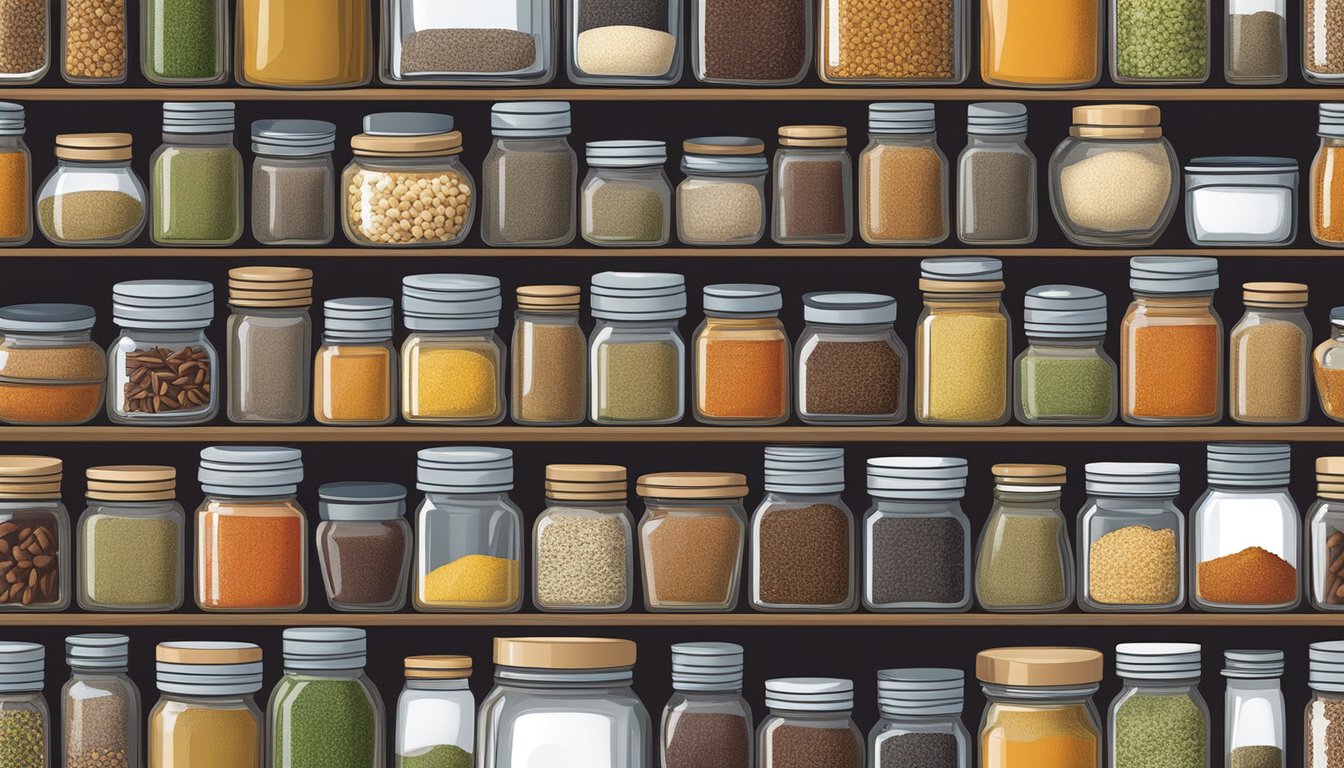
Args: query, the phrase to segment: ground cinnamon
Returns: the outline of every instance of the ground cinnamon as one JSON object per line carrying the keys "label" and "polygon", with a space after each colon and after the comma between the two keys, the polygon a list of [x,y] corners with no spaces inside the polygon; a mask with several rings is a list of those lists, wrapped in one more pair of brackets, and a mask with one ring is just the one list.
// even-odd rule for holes
{"label": "ground cinnamon", "polygon": [[1250,547],[1232,554],[1199,563],[1197,570],[1198,594],[1202,600],[1212,603],[1256,605],[1269,605],[1292,602],[1296,599],[1298,586],[1297,570],[1291,563],[1260,547]]}
{"label": "ground cinnamon", "polygon": [[1219,353],[1218,330],[1212,322],[1203,324],[1147,326],[1135,329],[1132,344],[1133,359],[1128,361],[1128,405],[1133,416],[1152,418],[1191,418],[1212,415],[1217,412]]}

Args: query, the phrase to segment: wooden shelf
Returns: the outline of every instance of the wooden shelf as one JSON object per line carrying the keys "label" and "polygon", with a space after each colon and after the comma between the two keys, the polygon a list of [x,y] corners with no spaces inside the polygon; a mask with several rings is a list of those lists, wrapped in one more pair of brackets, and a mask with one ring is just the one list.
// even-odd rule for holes
{"label": "wooden shelf", "polygon": [[834,248],[764,246],[735,248],[725,247],[594,248],[588,247],[536,248],[419,248],[285,247],[263,248],[241,247],[209,248],[78,248],[38,247],[0,248],[0,258],[18,259],[103,258],[109,259],[146,258],[253,258],[278,259],[341,258],[587,258],[610,259],[633,258],[792,258],[815,259],[844,258],[922,258],[942,256],[989,256],[1001,258],[1126,258],[1157,253],[1182,256],[1284,258],[1344,256],[1344,250],[1327,248],[1236,248],[1088,249],[1064,247],[984,248],[960,247],[955,244],[939,247],[877,247],[860,244]]}

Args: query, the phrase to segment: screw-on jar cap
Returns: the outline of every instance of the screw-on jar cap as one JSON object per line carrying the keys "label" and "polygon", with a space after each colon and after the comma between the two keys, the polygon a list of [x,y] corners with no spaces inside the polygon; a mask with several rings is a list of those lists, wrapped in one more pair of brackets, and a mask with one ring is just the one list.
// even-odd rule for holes
{"label": "screw-on jar cap", "polygon": [[0,332],[18,332],[57,333],[78,331],[91,329],[95,325],[96,317],[95,310],[91,307],[79,304],[47,303],[34,303],[7,306],[0,309]]}
{"label": "screw-on jar cap", "polygon": [[319,487],[319,512],[321,519],[337,521],[382,521],[399,519],[405,516],[406,488],[400,484],[381,482],[366,482],[349,481],[324,484]]}
{"label": "screw-on jar cap", "polygon": [[431,493],[465,494],[480,493],[503,493],[513,489],[513,453],[510,449],[489,447],[434,447],[420,450],[417,455],[417,489]]}
{"label": "screw-on jar cap", "polygon": [[129,659],[129,637],[122,634],[99,634],[75,634],[66,638],[66,660],[68,665],[76,669],[113,669],[126,667]]}
{"label": "screw-on jar cap", "polygon": [[313,274],[311,269],[299,267],[251,266],[234,268],[229,271],[229,303],[236,307],[263,308],[297,308],[310,306],[312,299]]}
{"label": "screw-on jar cap", "polygon": [[2,455],[0,459],[0,499],[60,499],[63,465],[61,459],[45,456],[23,455]]}
{"label": "screw-on jar cap", "polygon": [[1207,293],[1217,290],[1219,284],[1217,259],[1210,257],[1139,256],[1130,259],[1130,288],[1136,292],[1142,293],[1165,294]]}
{"label": "screw-on jar cap", "polygon": [[767,706],[771,708],[798,711],[839,712],[850,711],[853,706],[853,684],[851,680],[832,678],[816,678],[798,677],[767,680],[765,684]]}
{"label": "screw-on jar cap", "polygon": [[0,135],[21,136],[25,133],[25,110],[23,106],[12,102],[0,102]]}
{"label": "screw-on jar cap", "polygon": [[1224,677],[1240,679],[1259,679],[1280,677],[1284,673],[1285,665],[1285,653],[1281,650],[1228,650],[1224,652],[1225,667],[1222,673]]}
{"label": "screw-on jar cap", "polygon": [[921,134],[930,133],[935,130],[935,117],[934,104],[930,102],[879,102],[870,104],[868,110],[869,133],[882,134]]}
{"label": "screw-on jar cap", "polygon": [[1129,104],[1112,104],[1108,105],[1088,105],[1075,107],[1072,112],[1073,122],[1070,132],[1071,136],[1118,139],[1135,139],[1156,138],[1162,135],[1160,124],[1161,113],[1159,108],[1151,105]]}
{"label": "screw-on jar cap", "polygon": [[1291,445],[1286,443],[1210,443],[1207,447],[1207,467],[1209,483],[1226,486],[1255,487],[1280,487],[1286,485],[1290,479],[1291,461]]}
{"label": "screw-on jar cap", "polygon": [[391,340],[393,327],[393,301],[387,298],[375,297],[351,297],[326,300],[323,305],[324,325],[324,337],[332,341],[376,343]]}
{"label": "screw-on jar cap", "polygon": [[1028,337],[1034,339],[1079,339],[1098,338],[1105,335],[1107,327],[1107,301],[1104,293],[1090,288],[1067,285],[1046,285],[1030,288],[1026,294],[1024,308],[1024,328]]}
{"label": "screw-on jar cap", "polygon": [[754,315],[763,315],[776,314],[782,307],[782,293],[778,286],[759,284],[715,284],[706,286],[703,290],[703,303],[706,314],[713,316]]}
{"label": "screw-on jar cap", "polygon": [[251,128],[252,151],[257,154],[272,156],[313,156],[333,153],[335,148],[336,126],[328,121],[303,119],[253,121]]}
{"label": "screw-on jar cap", "polygon": [[590,289],[592,313],[595,318],[633,321],[678,319],[686,315],[686,294],[684,276],[673,273],[638,272],[620,272],[610,271],[596,274],[592,277]]}
{"label": "screw-on jar cap", "polygon": [[897,303],[895,298],[883,294],[852,292],[819,292],[803,295],[805,321],[825,324],[844,325],[889,325],[895,322],[897,315]]}
{"label": "screw-on jar cap", "polygon": [[672,649],[672,679],[674,689],[682,691],[724,692],[741,690],[742,685],[744,661],[744,648],[734,643],[696,642],[673,644]]}
{"label": "screw-on jar cap", "polygon": [[667,161],[666,142],[654,140],[606,140],[589,142],[585,146],[585,153],[588,166],[601,167],[623,168],[662,165]]}
{"label": "screw-on jar cap", "polygon": [[294,495],[303,477],[302,452],[295,448],[256,446],[212,446],[201,450],[198,479],[205,493],[226,496],[260,497]]}
{"label": "screw-on jar cap", "polygon": [[967,133],[971,135],[1009,135],[1026,133],[1028,123],[1028,113],[1024,104],[1013,102],[981,102],[968,105],[967,112]]}
{"label": "screw-on jar cap", "polygon": [[42,691],[44,682],[45,647],[41,644],[22,642],[0,641],[0,692]]}
{"label": "screw-on jar cap", "polygon": [[1323,498],[1339,499],[1344,500],[1344,456],[1324,456],[1317,458],[1315,465],[1318,495]]}
{"label": "screw-on jar cap", "polygon": [[745,475],[729,472],[663,472],[643,475],[637,479],[636,491],[642,497],[693,499],[738,499],[746,496],[749,491]]}
{"label": "screw-on jar cap", "polygon": [[1130,497],[1163,497],[1178,495],[1180,488],[1180,465],[1173,463],[1143,462],[1092,462],[1085,465],[1085,490],[1091,495]]}
{"label": "screw-on jar cap", "polygon": [[1103,676],[1103,654],[1095,649],[1070,647],[1004,647],[984,650],[976,655],[976,676],[981,682],[999,685],[1029,687],[1048,686],[1075,686],[1099,683]]}
{"label": "screw-on jar cap", "polygon": [[176,469],[171,466],[143,465],[92,466],[86,470],[88,499],[115,502],[170,501],[175,498],[176,480]]}
{"label": "screw-on jar cap", "polygon": [[1309,647],[1309,686],[1316,691],[1338,693],[1344,693],[1344,641],[1335,640],[1312,643]]}
{"label": "screw-on jar cap", "polygon": [[764,487],[767,492],[802,494],[831,494],[843,492],[845,485],[844,449],[832,447],[798,446],[766,446],[764,450]]}
{"label": "screw-on jar cap", "polygon": [[251,695],[262,688],[262,649],[252,643],[212,641],[176,641],[161,643],[156,648],[157,687],[162,692],[190,695],[209,696]]}
{"label": "screw-on jar cap", "polygon": [[968,473],[968,463],[965,459],[956,457],[878,457],[869,459],[866,464],[868,493],[871,497],[884,499],[917,501],[936,500],[954,501],[964,497]]}
{"label": "screw-on jar cap", "polygon": [[1193,158],[1184,168],[1187,173],[1198,174],[1232,175],[1296,173],[1299,169],[1297,161],[1291,158],[1255,156],[1217,156]]}
{"label": "screw-on jar cap", "polygon": [[581,290],[580,286],[562,285],[535,285],[531,286],[521,286],[516,289],[516,303],[519,310],[535,312],[565,312],[578,310],[581,302]]}
{"label": "screw-on jar cap", "polygon": [[405,657],[404,662],[405,677],[409,680],[439,680],[466,679],[471,676],[473,665],[471,657],[462,655],[424,655]]}
{"label": "screw-on jar cap", "polygon": [[1318,108],[1319,122],[1318,135],[1328,137],[1344,137],[1344,103],[1321,103]]}
{"label": "screw-on jar cap", "polygon": [[107,162],[131,160],[133,138],[130,133],[113,132],[103,133],[61,134],[56,136],[54,154],[59,159],[78,161]]}
{"label": "screw-on jar cap", "polygon": [[491,127],[493,136],[501,138],[540,138],[568,136],[571,132],[571,107],[567,101],[528,101],[524,102],[500,102],[493,105],[491,111]]}
{"label": "screw-on jar cap", "polygon": [[956,715],[962,712],[964,702],[964,672],[958,669],[928,668],[881,669],[877,674],[878,700],[880,709],[885,716],[899,717],[904,716]]}
{"label": "screw-on jar cap", "polygon": [[762,174],[768,170],[768,161],[764,154],[765,145],[762,140],[748,137],[716,136],[689,139],[683,142],[682,147],[684,153],[681,164],[682,172],[698,171],[711,173]]}
{"label": "screw-on jar cap", "polygon": [[176,330],[207,328],[212,321],[214,314],[214,289],[212,283],[196,280],[137,280],[115,283],[113,290],[113,320],[121,328]]}
{"label": "screw-on jar cap", "polygon": [[454,130],[454,121],[451,115],[432,113],[404,112],[386,112],[366,115],[363,120],[363,133],[351,137],[351,146],[356,155],[375,156],[397,155],[423,157],[459,154],[462,150],[462,137],[460,132]]}
{"label": "screw-on jar cap", "polygon": [[319,627],[315,628],[290,628],[283,631],[283,651],[284,665],[287,670],[350,670],[363,668],[366,658],[366,633],[364,629],[335,627]]}
{"label": "screw-on jar cap", "polygon": [[637,651],[635,642],[621,639],[565,637],[498,638],[494,640],[493,660],[496,665],[525,668],[560,670],[586,670],[631,668],[636,662]]}
{"label": "screw-on jar cap", "polygon": [[1061,465],[1045,464],[995,464],[991,469],[997,490],[1009,492],[1040,493],[1060,490],[1067,480],[1067,469]]}
{"label": "screw-on jar cap", "polygon": [[409,331],[447,331],[492,330],[498,326],[502,300],[499,278],[491,276],[464,274],[423,274],[406,276],[402,282],[402,299],[403,323]]}
{"label": "screw-on jar cap", "polygon": [[1155,681],[1197,679],[1201,672],[1201,648],[1199,644],[1185,643],[1121,643],[1116,646],[1116,674],[1125,678]]}
{"label": "screw-on jar cap", "polygon": [[926,293],[999,293],[1004,289],[1002,263],[999,259],[990,257],[938,257],[921,260],[920,290]]}
{"label": "screw-on jar cap", "polygon": [[163,107],[163,132],[181,134],[204,134],[232,132],[234,128],[235,106],[233,102],[164,102]]}
{"label": "screw-on jar cap", "polygon": [[625,467],[617,465],[587,464],[549,464],[545,470],[545,494],[547,499],[569,501],[624,501],[627,497],[627,472]]}
{"label": "screw-on jar cap", "polygon": [[1309,289],[1306,284],[1290,282],[1249,282],[1243,284],[1243,303],[1248,307],[1275,309],[1287,309],[1304,308],[1308,302]]}
{"label": "screw-on jar cap", "polygon": [[845,148],[847,144],[847,130],[844,126],[830,125],[789,125],[778,128],[778,142],[782,147],[825,148]]}

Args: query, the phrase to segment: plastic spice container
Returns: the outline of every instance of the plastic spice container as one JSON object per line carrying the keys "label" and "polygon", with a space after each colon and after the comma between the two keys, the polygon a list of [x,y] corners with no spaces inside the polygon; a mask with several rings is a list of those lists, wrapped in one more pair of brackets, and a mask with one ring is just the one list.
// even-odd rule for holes
{"label": "plastic spice container", "polygon": [[966,459],[947,457],[878,457],[867,460],[867,487],[873,503],[863,518],[863,603],[869,610],[883,612],[960,612],[971,606],[971,545],[970,524],[960,505],[966,487],[968,468]]}
{"label": "plastic spice container", "polygon": [[[1284,0],[1230,0],[1226,5],[1224,24],[1225,57],[1224,74],[1228,83],[1239,85],[1276,85],[1286,81],[1288,70],[1286,4]],[[1314,24],[1304,19],[1304,27],[1310,29]],[[1307,0],[1306,8],[1316,4],[1316,0]],[[1309,56],[1312,43],[1309,36],[1307,43]],[[1311,71],[1306,71],[1307,80],[1313,80]]]}
{"label": "plastic spice container", "polygon": [[1344,307],[1337,307],[1331,310],[1330,319],[1331,337],[1321,342],[1312,353],[1312,362],[1319,405],[1326,416],[1335,421],[1344,421],[1344,352],[1340,351],[1344,348]]}
{"label": "plastic spice container", "polygon": [[44,180],[37,194],[37,224],[44,237],[56,245],[95,246],[121,246],[138,238],[146,222],[147,195],[143,184],[130,166],[132,151],[132,136],[126,133],[99,133],[95,134],[63,134],[56,137],[55,155],[58,165]]}
{"label": "plastic spice container", "polygon": [[68,513],[60,498],[62,463],[59,459],[41,456],[11,456],[0,456],[0,544],[0,564],[8,575],[0,592],[0,611],[64,611],[70,603],[70,521]]}
{"label": "plastic spice container", "polygon": [[1276,424],[1296,424],[1306,420],[1309,406],[1309,363],[1312,332],[1304,312],[1308,297],[1308,286],[1300,283],[1271,283],[1255,282],[1243,284],[1246,312],[1230,332],[1229,395],[1231,417],[1241,423]]}
{"label": "plastic spice container", "polygon": [[404,605],[412,551],[412,529],[406,518],[405,487],[394,483],[338,482],[319,486],[319,511],[321,520],[316,529],[316,547],[329,605],[336,610],[358,612],[400,610]]}
{"label": "plastic spice container", "polygon": [[362,133],[350,138],[354,156],[344,170],[340,188],[345,191],[342,225],[346,237],[354,244],[387,247],[454,246],[466,238],[476,214],[475,183],[459,157],[463,149],[461,133],[453,129],[454,123],[452,116],[432,113],[393,112],[365,115]]}
{"label": "plastic spice container", "polygon": [[1344,462],[1338,456],[1323,456],[1316,459],[1317,499],[1307,513],[1307,555],[1309,563],[1307,594],[1314,609],[1324,611],[1344,611],[1344,575],[1336,565],[1344,551]]}
{"label": "plastic spice container", "polygon": [[1078,515],[1078,605],[1086,612],[1173,612],[1184,606],[1186,599],[1186,527],[1184,515],[1174,502],[1180,490],[1180,468],[1179,464],[1132,462],[1095,462],[1085,465],[1087,500]]}
{"label": "plastic spice container", "polygon": [[865,737],[851,719],[853,704],[853,685],[851,680],[830,678],[783,678],[767,680],[765,702],[770,713],[757,728],[757,752],[759,768],[803,768],[814,765],[825,765],[834,768],[862,768],[865,764]]}
{"label": "plastic spice container", "polygon": [[159,699],[149,713],[148,761],[151,768],[171,768],[203,763],[235,768],[261,768],[264,745],[262,730],[262,714],[252,697],[262,688],[262,649],[250,643],[212,641],[162,642],[155,650]]}
{"label": "plastic spice container", "polygon": [[[26,130],[25,109],[20,104],[0,101],[0,247],[25,245],[31,239],[33,230],[32,197],[32,163],[31,154],[23,138]],[[7,23],[5,11],[0,10],[0,45],[4,43]],[[6,52],[0,52],[0,70],[3,69]],[[5,80],[0,71],[0,83]]]}
{"label": "plastic spice container", "polygon": [[1290,158],[1258,157],[1206,157],[1192,159],[1185,167],[1185,211],[1187,234],[1195,245],[1269,246],[1293,244],[1297,234],[1299,173],[1297,160]]}
{"label": "plastic spice container", "polygon": [[683,0],[564,0],[569,53],[567,72],[570,82],[579,85],[670,85],[680,80],[683,67]]}
{"label": "plastic spice container", "polygon": [[733,85],[794,85],[802,80],[810,65],[813,43],[811,2],[807,0],[690,0],[692,71],[700,82]]}
{"label": "plastic spice container", "polygon": [[518,287],[516,299],[517,308],[511,344],[512,359],[511,376],[512,385],[511,416],[516,423],[527,425],[573,425],[582,423],[586,415],[587,395],[587,339],[579,320],[581,289],[577,286],[536,285]]}
{"label": "plastic spice container", "polygon": [[1090,648],[1043,647],[1009,647],[984,650],[976,655],[976,673],[987,701],[979,729],[981,768],[1033,768],[1046,765],[1094,767],[1103,765],[1102,723],[1092,700],[1103,677],[1103,655]]}
{"label": "plastic spice container", "polygon": [[1184,0],[1174,4],[1151,0],[1108,0],[1110,11],[1110,75],[1115,83],[1172,84],[1198,84],[1208,80],[1210,69],[1210,3],[1206,0]]}
{"label": "plastic spice container", "polygon": [[45,649],[42,644],[8,641],[0,643],[0,731],[6,734],[6,753],[13,756],[6,763],[6,768],[47,768],[50,764],[52,732],[51,713],[43,692]]}
{"label": "plastic spice container", "polygon": [[382,1],[382,34],[380,76],[383,82],[394,85],[543,85],[555,77],[556,33],[559,23],[554,3],[549,0],[524,0],[507,3],[476,3],[448,6],[433,0]]}
{"label": "plastic spice container", "polygon": [[[684,141],[681,168],[686,178],[678,185],[676,206],[679,241],[692,245],[749,245],[757,243],[766,232],[766,204],[765,181],[770,165],[764,154],[765,144],[758,139],[739,137],[705,137]],[[712,3],[724,0],[701,0]]]}
{"label": "plastic spice container", "polygon": [[504,376],[506,351],[496,332],[502,302],[498,277],[452,274],[409,275],[402,280],[403,323],[410,333],[401,346],[401,415],[407,422],[482,424],[493,424],[503,420],[506,408]]}
{"label": "plastic spice container", "polygon": [[765,447],[765,496],[751,516],[750,600],[753,608],[762,611],[806,611],[849,612],[857,605],[854,515],[841,498],[844,488],[844,452],[842,448],[771,446]]}
{"label": "plastic spice container", "polygon": [[417,488],[426,494],[415,512],[417,537],[414,570],[414,607],[422,611],[514,612],[521,606],[522,580],[522,513],[508,495],[513,486],[513,453],[507,449],[482,447],[425,448],[417,453]]}
{"label": "plastic spice container", "polygon": [[788,336],[778,315],[783,303],[777,286],[754,284],[717,284],[704,287],[705,319],[695,333],[693,342],[695,378],[694,395],[694,413],[697,420],[709,424],[738,425],[772,425],[784,422],[790,413],[789,371],[791,358]]}
{"label": "plastic spice container", "polygon": [[1191,643],[1122,643],[1116,646],[1116,672],[1122,681],[1122,689],[1109,706],[1108,763],[1114,766],[1151,766],[1165,763],[1193,768],[1207,768],[1210,764],[1210,717],[1207,705],[1199,691],[1201,668],[1200,645]]}
{"label": "plastic spice container", "polygon": [[393,304],[391,299],[371,297],[329,299],[323,304],[324,326],[321,346],[316,353],[313,386],[314,417],[319,423],[350,426],[367,425],[372,426],[390,424],[397,415],[397,353],[392,344]]}
{"label": "plastic spice container", "polygon": [[972,768],[973,743],[961,719],[964,701],[964,673],[958,669],[920,668],[883,669],[877,673],[879,720],[870,732],[868,739],[869,764],[874,768],[903,768],[910,765],[918,765],[924,768]]}
{"label": "plastic spice container", "polygon": [[1290,446],[1285,443],[1210,443],[1207,447],[1208,487],[1192,510],[1191,606],[1201,611],[1256,612],[1292,610],[1300,603],[1299,551],[1302,544],[1300,515],[1288,489],[1290,474]]}
{"label": "plastic spice container", "polygon": [[508,768],[525,765],[546,766],[563,756],[577,766],[647,766],[652,752],[652,726],[649,715],[631,687],[637,645],[629,640],[594,638],[550,637],[542,638],[498,638],[494,639],[495,686],[480,705],[478,731],[481,735],[479,768]]}
{"label": "plastic spice container", "polygon": [[1305,732],[1304,765],[1308,768],[1337,768],[1341,764],[1336,745],[1344,734],[1344,651],[1344,641],[1325,641],[1310,644],[1308,681],[1312,694],[1305,710]]}
{"label": "plastic spice container", "polygon": [[153,612],[177,610],[184,601],[185,513],[175,498],[177,470],[170,466],[125,465],[92,467],[86,469],[88,505],[77,523],[81,567],[77,593],[78,603],[83,610]]}
{"label": "plastic spice container", "polygon": [[1285,703],[1280,687],[1280,679],[1284,671],[1284,653],[1280,650],[1229,650],[1224,653],[1226,665],[1223,674],[1227,681],[1225,697],[1225,764],[1229,768],[1286,768],[1287,741],[1285,731]]}
{"label": "plastic spice container", "polygon": [[1024,327],[1029,346],[1016,359],[1014,367],[1014,409],[1017,419],[1027,424],[1108,424],[1115,419],[1117,412],[1117,366],[1104,349],[1107,319],[1105,294],[1094,289],[1063,285],[1048,285],[1031,288],[1025,296]]}
{"label": "plastic spice container", "polygon": [[302,458],[299,449],[252,446],[219,446],[202,449],[198,475],[205,497],[195,514],[196,604],[204,611],[300,612],[307,604],[307,515],[296,500],[297,484],[303,480]]}
{"label": "plastic spice container", "polygon": [[0,11],[0,39],[3,43],[3,51],[0,55],[0,80],[12,85],[24,85],[39,82],[47,73],[50,66],[49,40],[50,34],[49,3],[45,0],[22,0]]}
{"label": "plastic spice container", "polygon": [[67,82],[75,84],[118,84],[126,81],[128,62],[127,44],[128,38],[126,0],[61,0],[60,5],[62,30],[60,55],[63,61],[61,75]]}
{"label": "plastic spice container", "polygon": [[672,696],[662,712],[659,747],[659,765],[668,768],[749,768],[753,766],[754,734],[752,709],[742,696],[744,655],[742,646],[730,643],[694,642],[673,644],[672,649]]}
{"label": "plastic spice container", "polygon": [[577,157],[566,137],[572,132],[569,102],[498,102],[491,109],[492,144],[482,167],[482,218],[481,237],[486,244],[500,247],[523,246],[563,246],[573,241],[576,231],[576,208]]}
{"label": "plastic spice container", "polygon": [[771,216],[773,242],[785,245],[820,245],[849,243],[853,230],[853,177],[852,162],[847,150],[847,130],[844,126],[810,125],[790,125],[779,128],[779,148],[775,154],[772,181],[774,192]]}
{"label": "plastic spice container", "polygon": [[373,59],[369,0],[290,0],[278,5],[266,0],[240,0],[237,10],[236,74],[242,85],[279,88],[338,88],[364,86],[370,81]]}
{"label": "plastic spice container", "polygon": [[385,768],[385,710],[377,686],[365,675],[366,633],[363,629],[325,627],[284,629],[283,637],[284,675],[273,689],[267,708],[268,730],[267,736],[268,752],[276,766],[300,766],[323,765],[332,768]]}
{"label": "plastic spice container", "polygon": [[129,658],[129,637],[119,634],[83,634],[66,637],[66,654],[72,677],[62,686],[63,764],[67,768],[101,768],[142,765],[141,706],[139,690],[127,674]]}
{"label": "plastic spice container", "polygon": [[1135,295],[1121,322],[1120,363],[1121,416],[1128,423],[1145,425],[1210,424],[1220,421],[1223,414],[1223,324],[1211,302],[1218,285],[1217,259],[1204,257],[1133,257],[1130,261],[1130,286]]}
{"label": "plastic spice container", "polygon": [[976,601],[986,610],[993,612],[1045,612],[1062,610],[1073,602],[1075,592],[1074,565],[1067,524],[1060,508],[1060,498],[1067,474],[1063,466],[1043,464],[996,464],[992,469],[995,481],[993,505],[978,544],[975,574]]}
{"label": "plastic spice container", "polygon": [[1311,167],[1311,189],[1309,199],[1312,238],[1320,245],[1332,247],[1344,247],[1344,103],[1322,103],[1319,107],[1318,135],[1321,141]]}
{"label": "plastic spice container", "polygon": [[214,292],[211,283],[191,280],[142,280],[117,283],[113,290],[113,319],[121,332],[109,347],[108,360],[107,413],[115,424],[196,424],[211,421],[218,411],[218,355],[204,333],[214,318]]}
{"label": "plastic spice container", "polygon": [[1001,261],[987,257],[948,257],[922,260],[920,285],[924,306],[916,327],[915,417],[926,424],[986,425],[1003,424],[1013,413],[1009,395],[1012,354],[1010,322],[1001,297],[1004,286]]}
{"label": "plastic spice container", "polygon": [[803,297],[805,327],[796,344],[797,411],[800,419],[809,424],[844,423],[895,424],[905,420],[908,373],[908,351],[893,329],[898,310],[895,299],[887,295],[862,293],[811,293]]}
{"label": "plastic spice container", "polygon": [[231,312],[226,324],[229,379],[228,418],[234,422],[291,424],[304,421],[308,415],[311,371],[312,325],[309,313],[312,287],[312,271],[306,268],[282,267],[239,267],[229,271],[229,301]]}
{"label": "plastic spice container", "polygon": [[637,492],[645,501],[645,513],[639,523],[640,555],[646,610],[653,612],[732,612],[737,605],[747,517],[741,501],[748,492],[745,476],[735,473],[699,472],[667,472],[644,475],[637,480]]}
{"label": "plastic spice container", "polygon": [[449,768],[469,768],[472,764],[475,734],[475,700],[468,686],[472,670],[472,660],[469,656],[441,655],[437,656],[412,656],[405,659],[405,685],[398,699],[396,719],[395,750],[395,768],[418,768],[422,766],[443,766]]}
{"label": "plastic spice container", "polygon": [[90,306],[69,304],[26,304],[0,308],[0,422],[12,424],[79,424],[91,420],[101,411],[106,373],[106,357],[101,347],[90,339],[96,315]]}
{"label": "plastic spice container", "polygon": [[948,237],[948,160],[937,145],[933,104],[928,102],[869,104],[869,143],[859,156],[859,232],[864,241],[870,244],[896,245],[935,244]]}
{"label": "plastic spice container", "polygon": [[817,55],[818,74],[823,82],[838,84],[872,84],[893,83],[903,85],[935,84],[946,85],[961,83],[966,78],[967,38],[970,27],[968,4],[965,0],[933,0],[926,2],[873,3],[862,0],[822,0],[819,7],[820,45]]}
{"label": "plastic spice container", "polygon": [[981,5],[980,69],[982,78],[988,85],[1042,88],[1086,88],[1097,84],[1102,70],[1102,48],[1101,37],[1103,16],[1101,0],[1067,0],[1063,2],[1042,2],[1038,0],[1008,0]]}
{"label": "plastic spice container", "polygon": [[685,411],[685,381],[686,347],[677,325],[687,310],[683,275],[669,273],[603,272],[593,276],[590,290],[593,316],[597,322],[589,338],[590,419],[597,424],[640,425],[672,424],[681,420]]}
{"label": "plastic spice container", "polygon": [[626,468],[612,465],[551,464],[546,467],[546,509],[537,517],[532,534],[532,551],[535,568],[532,598],[540,611],[623,612],[631,606],[634,584],[633,519],[626,502],[627,490]]}
{"label": "plastic spice container", "polygon": [[142,5],[141,17],[140,62],[142,74],[152,83],[167,85],[205,85],[225,82],[229,72],[231,15],[226,0],[151,0]]}
{"label": "plastic spice container", "polygon": [[336,125],[325,121],[309,120],[265,120],[253,122],[251,128],[251,147],[254,155],[251,177],[251,229],[254,239],[264,245],[325,245],[332,240],[335,226],[335,173],[332,156],[335,146]]}
{"label": "plastic spice container", "polygon": [[1028,117],[1025,105],[1018,103],[991,103],[974,103],[968,106],[967,145],[958,157],[958,239],[967,244],[1025,244],[1033,242],[1037,235],[1037,166],[1035,157],[1026,143]]}
{"label": "plastic spice container", "polygon": [[665,245],[669,241],[672,212],[671,184],[663,168],[667,157],[665,141],[613,140],[587,143],[585,151],[589,170],[580,187],[581,206],[580,211],[581,233],[584,240],[592,245],[615,247],[649,247]]}

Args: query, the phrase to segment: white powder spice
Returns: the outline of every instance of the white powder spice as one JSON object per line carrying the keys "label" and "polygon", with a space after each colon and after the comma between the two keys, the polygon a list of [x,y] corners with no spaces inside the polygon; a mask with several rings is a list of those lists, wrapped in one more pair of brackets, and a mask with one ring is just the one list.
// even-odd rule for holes
{"label": "white powder spice", "polygon": [[1065,167],[1060,173],[1060,185],[1066,217],[1079,229],[1106,232],[1120,232],[1151,229],[1159,220],[1172,193],[1172,172],[1168,157],[1161,146],[1140,147],[1103,150]]}
{"label": "white powder spice", "polygon": [[617,25],[594,28],[580,33],[577,40],[576,57],[579,68],[587,75],[637,76],[654,77],[665,75],[671,67],[676,47],[676,38],[667,32],[635,26]]}
{"label": "white powder spice", "polygon": [[689,180],[678,187],[678,211],[681,240],[694,243],[707,243],[756,242],[763,232],[763,197],[755,185],[739,182],[708,182]]}

